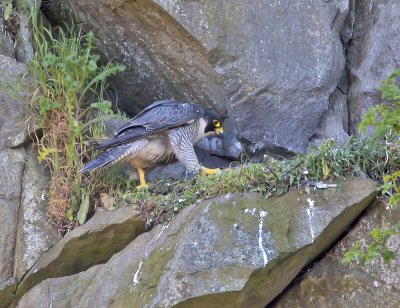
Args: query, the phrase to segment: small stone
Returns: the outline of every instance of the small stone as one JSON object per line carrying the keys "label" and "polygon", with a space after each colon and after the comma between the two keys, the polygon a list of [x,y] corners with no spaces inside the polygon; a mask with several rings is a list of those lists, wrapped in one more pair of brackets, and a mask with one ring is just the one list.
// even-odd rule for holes
{"label": "small stone", "polygon": [[150,221],[148,221],[150,220],[146,221],[145,225],[145,229],[148,230],[152,229],[151,228],[151,224],[152,225]]}

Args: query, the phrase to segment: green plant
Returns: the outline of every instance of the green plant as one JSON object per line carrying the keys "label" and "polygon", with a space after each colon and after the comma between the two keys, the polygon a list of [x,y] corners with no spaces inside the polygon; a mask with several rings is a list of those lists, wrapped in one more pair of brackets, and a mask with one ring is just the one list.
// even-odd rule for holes
{"label": "green plant", "polygon": [[342,262],[344,265],[348,265],[350,262],[354,262],[358,263],[362,267],[371,263],[374,259],[381,256],[385,264],[396,258],[396,254],[398,249],[394,251],[388,248],[388,241],[392,236],[397,235],[400,231],[400,222],[392,228],[386,229],[376,228],[372,230],[369,234],[373,242],[370,244],[363,246],[359,241],[354,244],[352,249],[345,253]]}
{"label": "green plant", "polygon": [[375,179],[380,179],[389,170],[393,170],[396,166],[393,157],[399,154],[400,150],[389,152],[384,143],[373,142],[369,139],[363,140],[349,139],[343,146],[339,146],[330,139],[319,148],[310,149],[309,153],[304,155],[300,154],[291,159],[279,159],[266,155],[264,163],[254,164],[242,164],[237,168],[224,170],[220,174],[207,176],[199,175],[192,179],[172,182],[161,181],[150,185],[148,190],[137,191],[133,183],[127,182],[116,191],[117,204],[127,204],[132,205],[144,212],[151,222],[156,223],[167,221],[184,207],[197,202],[231,193],[259,192],[266,197],[281,195],[291,189],[297,189],[301,192],[310,193],[312,189],[318,189],[318,183],[325,184],[321,181],[339,181],[346,177],[363,175]]}
{"label": "green plant", "polygon": [[94,45],[95,41],[93,33],[82,34],[74,25],[56,28],[51,30],[44,28],[37,19],[37,15],[32,11],[32,41],[35,52],[28,66],[30,74],[33,78],[36,87],[31,97],[31,105],[33,110],[37,111],[38,118],[44,135],[37,139],[38,159],[47,163],[51,172],[51,180],[48,201],[48,214],[52,222],[58,225],[60,229],[73,227],[76,223],[76,218],[83,225],[88,209],[89,197],[98,184],[96,176],[82,176],[77,172],[86,158],[86,147],[85,140],[93,138],[102,138],[104,134],[103,120],[105,116],[112,114],[111,103],[104,99],[104,92],[107,86],[106,81],[108,77],[122,71],[124,66],[108,63],[103,66],[99,66],[99,56],[94,53]]}
{"label": "green plant", "polygon": [[8,21],[12,16],[14,12],[13,1],[14,0],[4,0],[2,4],[1,4],[3,12],[3,17],[5,21]]}
{"label": "green plant", "polygon": [[[379,140],[383,140],[392,148],[397,150],[400,146],[400,90],[398,85],[400,73],[400,69],[395,69],[382,83],[379,89],[381,93],[381,98],[386,101],[386,102],[369,109],[361,121],[359,128],[360,131],[365,133],[368,126],[374,127],[374,136]],[[398,154],[395,158],[397,162],[397,168],[391,172],[384,175],[383,180],[382,191],[390,196],[389,203],[392,206],[396,206],[400,201],[400,157]]]}
{"label": "green plant", "polygon": [[[383,171],[381,176],[383,182],[381,188],[382,193],[389,196],[388,204],[394,207],[400,203],[400,155],[399,151],[400,145],[400,90],[397,83],[400,75],[400,70],[396,69],[382,83],[379,89],[383,100],[387,100],[386,102],[369,109],[363,117],[359,127],[359,131],[366,133],[367,128],[371,125],[374,129],[374,136],[373,143],[383,144],[386,148],[386,161],[392,160],[393,167]],[[361,249],[361,245],[357,242],[350,251],[346,252],[342,261],[344,265],[354,261],[363,266],[370,263],[375,257],[382,257],[385,263],[387,263],[396,257],[396,253],[387,248],[387,242],[390,237],[400,232],[400,224],[388,229],[377,228],[370,232],[373,243],[365,245],[365,249]]]}

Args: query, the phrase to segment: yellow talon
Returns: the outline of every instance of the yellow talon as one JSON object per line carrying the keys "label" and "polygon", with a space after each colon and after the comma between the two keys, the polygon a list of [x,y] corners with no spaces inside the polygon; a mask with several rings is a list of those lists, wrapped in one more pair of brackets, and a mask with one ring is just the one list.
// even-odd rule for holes
{"label": "yellow talon", "polygon": [[203,167],[202,168],[202,173],[206,175],[210,175],[217,174],[221,169],[219,168],[211,169]]}
{"label": "yellow talon", "polygon": [[141,184],[136,187],[137,189],[141,189],[149,187],[148,186],[148,185],[145,180],[144,173],[143,169],[140,167],[136,167],[139,177],[140,183]]}

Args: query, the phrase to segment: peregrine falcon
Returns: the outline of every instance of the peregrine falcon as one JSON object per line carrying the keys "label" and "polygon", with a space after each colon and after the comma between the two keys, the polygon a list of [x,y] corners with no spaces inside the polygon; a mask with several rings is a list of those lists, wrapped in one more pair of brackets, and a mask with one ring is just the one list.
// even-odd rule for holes
{"label": "peregrine falcon", "polygon": [[214,174],[220,169],[211,169],[205,168],[200,165],[194,150],[193,145],[200,139],[207,136],[223,133],[222,120],[221,116],[216,112],[202,108],[195,104],[173,100],[164,100],[155,102],[144,109],[133,118],[119,128],[116,132],[114,137],[96,145],[93,149],[105,150],[83,167],[79,172],[83,173],[111,165],[119,161],[128,160],[137,170],[140,182],[139,189],[147,186],[144,175],[144,171],[157,165],[173,162],[177,160],[184,164],[188,171],[197,172],[201,170],[207,174]]}

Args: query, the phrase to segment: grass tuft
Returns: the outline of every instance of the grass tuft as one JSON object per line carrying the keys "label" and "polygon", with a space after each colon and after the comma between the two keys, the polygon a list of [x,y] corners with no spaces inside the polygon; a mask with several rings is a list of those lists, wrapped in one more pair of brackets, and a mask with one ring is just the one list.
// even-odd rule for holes
{"label": "grass tuft", "polygon": [[[85,140],[104,137],[104,131],[103,118],[113,115],[110,102],[104,99],[104,94],[107,87],[107,78],[122,71],[125,67],[111,63],[106,63],[103,67],[99,62],[100,57],[94,51],[95,40],[92,32],[84,34],[73,25],[55,28],[50,30],[43,27],[32,10],[32,40],[35,52],[28,66],[30,75],[34,78],[35,88],[31,96],[31,108],[36,112],[43,135],[36,140],[38,152],[38,160],[46,163],[51,172],[51,181],[48,197],[48,208],[47,212],[51,222],[58,226],[59,231],[66,232],[78,224],[77,214],[82,205],[85,210],[88,196],[93,196],[96,189],[100,186],[99,179],[96,175],[82,175],[77,172],[87,158]],[[88,208],[83,214],[81,209],[79,224],[83,224],[87,214]],[[92,197],[92,208],[99,203],[98,198]]]}
{"label": "grass tuft", "polygon": [[314,147],[306,155],[298,155],[291,159],[281,159],[265,156],[265,162],[258,164],[244,164],[234,169],[226,169],[221,174],[205,176],[201,174],[190,180],[168,181],[160,181],[156,183],[151,183],[149,189],[139,191],[134,188],[136,184],[132,181],[127,181],[124,186],[120,186],[118,190],[109,193],[116,197],[116,204],[125,205],[131,205],[145,213],[150,224],[163,223],[169,221],[174,215],[187,206],[205,200],[231,193],[259,192],[267,198],[280,195],[291,189],[297,189],[301,193],[310,193],[311,189],[317,189],[315,184],[322,181],[339,183],[343,179],[349,177],[368,177],[381,183],[384,175],[389,174],[400,167],[397,162],[400,152],[399,148],[391,148],[387,143],[377,143],[370,140],[362,140],[350,139],[342,146],[338,146],[333,140],[328,140],[318,148]]}

